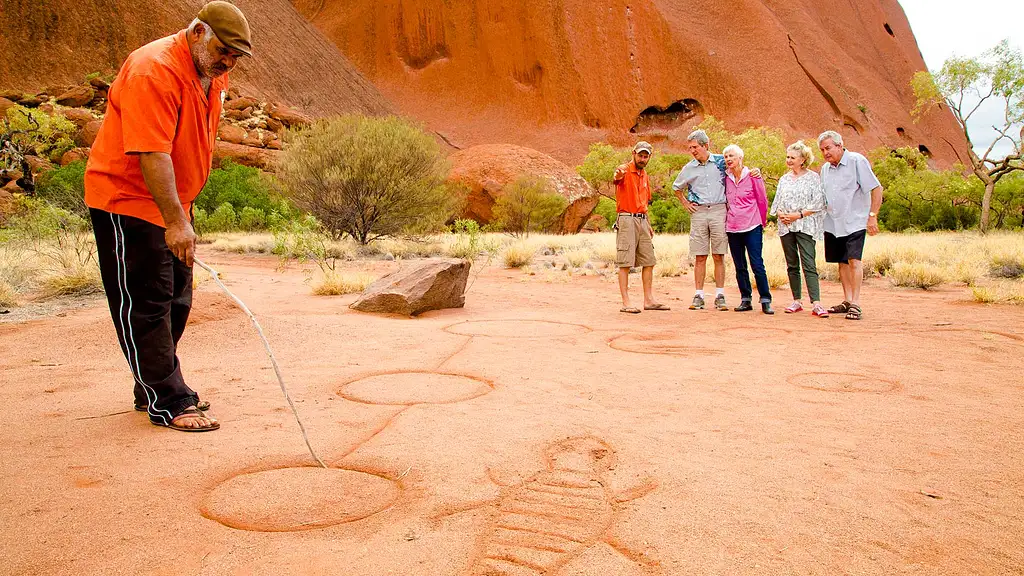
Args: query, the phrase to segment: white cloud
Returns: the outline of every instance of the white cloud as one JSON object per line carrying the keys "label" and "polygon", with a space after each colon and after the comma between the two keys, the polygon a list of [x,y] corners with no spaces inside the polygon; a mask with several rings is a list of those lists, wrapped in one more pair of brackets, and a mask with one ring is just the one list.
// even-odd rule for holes
{"label": "white cloud", "polygon": [[[959,0],[900,0],[912,28],[925,61],[930,70],[938,70],[949,56],[974,57],[991,48],[1002,39],[1008,38],[1013,46],[1024,50],[1024,0],[973,0],[967,5]],[[985,150],[997,135],[991,128],[994,124],[1003,125],[1003,108],[996,102],[986,102],[968,124],[976,149],[980,152]],[[1010,151],[1009,143],[1005,140],[996,148],[998,157]]]}

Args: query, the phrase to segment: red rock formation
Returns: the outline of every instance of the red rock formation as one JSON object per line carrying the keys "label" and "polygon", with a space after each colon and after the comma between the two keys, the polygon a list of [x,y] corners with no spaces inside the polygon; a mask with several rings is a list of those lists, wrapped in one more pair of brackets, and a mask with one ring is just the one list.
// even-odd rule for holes
{"label": "red rock formation", "polygon": [[[185,28],[205,2],[200,0],[0,0],[0,77],[3,87],[35,92],[42,86],[80,84],[88,73],[114,71],[132,50],[150,41]],[[376,89],[350,65],[345,57],[298,13],[287,0],[233,0],[247,15],[253,31],[254,59],[242,59],[230,78],[245,93],[259,95],[268,100],[292,104],[307,113],[318,115],[352,112],[376,114],[389,111],[389,105]]]}
{"label": "red rock formation", "polygon": [[531,146],[575,164],[592,141],[603,140],[629,145],[640,135],[680,146],[689,128],[708,113],[724,120],[733,131],[758,124],[783,128],[792,137],[814,136],[826,129],[839,129],[855,149],[923,144],[944,165],[956,159],[952,149],[965,146],[949,114],[935,116],[915,125],[908,114],[914,103],[909,85],[913,73],[925,67],[906,17],[896,0],[821,2],[810,0],[705,0],[700,2],[607,0],[497,1],[403,0],[385,3],[362,0],[291,0],[404,112],[424,120],[457,146],[506,141]]}
{"label": "red rock formation", "polygon": [[238,164],[257,168],[267,171],[274,171],[281,155],[281,151],[262,148],[256,148],[223,141],[218,141],[214,147],[213,168],[219,168],[225,159],[229,159]]}
{"label": "red rock formation", "polygon": [[541,177],[547,179],[556,191],[568,200],[569,205],[563,216],[562,232],[575,233],[582,228],[599,200],[599,195],[585,180],[564,164],[547,155],[535,150],[513,145],[493,144],[477,146],[456,152],[449,157],[452,167],[449,179],[467,185],[470,190],[465,215],[485,225],[491,221],[493,204],[501,194],[506,185],[525,175]]}

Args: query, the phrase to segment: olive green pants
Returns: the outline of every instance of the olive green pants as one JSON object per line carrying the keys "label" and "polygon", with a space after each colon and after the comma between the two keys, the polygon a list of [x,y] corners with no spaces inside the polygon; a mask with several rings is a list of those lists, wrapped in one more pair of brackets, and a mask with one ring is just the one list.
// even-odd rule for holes
{"label": "olive green pants", "polygon": [[782,244],[787,264],[787,272],[792,293],[795,300],[800,300],[802,295],[800,270],[802,266],[808,292],[812,302],[820,301],[819,276],[816,267],[816,242],[810,235],[799,232],[790,232],[780,237]]}

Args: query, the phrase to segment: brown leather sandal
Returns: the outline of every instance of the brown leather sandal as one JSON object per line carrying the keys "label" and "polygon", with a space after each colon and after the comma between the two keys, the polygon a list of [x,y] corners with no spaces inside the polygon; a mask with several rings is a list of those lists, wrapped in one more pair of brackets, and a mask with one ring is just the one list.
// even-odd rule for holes
{"label": "brown leather sandal", "polygon": [[830,307],[827,311],[831,314],[844,314],[850,310],[851,303],[847,301],[843,301],[841,304]]}
{"label": "brown leather sandal", "polygon": [[184,410],[168,423],[166,424],[151,421],[151,423],[158,426],[165,427],[175,430],[186,432],[204,432],[216,430],[220,428],[220,423],[215,421],[208,425],[200,427],[185,427],[175,423],[175,420],[183,416],[196,417],[206,417],[205,414],[194,406]]}

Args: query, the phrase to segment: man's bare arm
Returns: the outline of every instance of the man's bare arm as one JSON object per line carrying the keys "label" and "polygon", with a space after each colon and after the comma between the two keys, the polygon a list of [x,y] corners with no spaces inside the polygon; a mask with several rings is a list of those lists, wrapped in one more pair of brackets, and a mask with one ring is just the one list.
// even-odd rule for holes
{"label": "man's bare arm", "polygon": [[165,239],[168,247],[176,257],[190,267],[193,265],[196,236],[190,221],[182,206],[177,193],[173,164],[169,154],[153,152],[140,154],[140,163],[145,182],[160,211],[166,226]]}
{"label": "man's bare arm", "polygon": [[867,227],[869,235],[876,235],[879,231],[877,216],[883,200],[883,188],[879,185],[871,191],[871,205],[870,212],[876,214],[876,216],[869,216]]}

